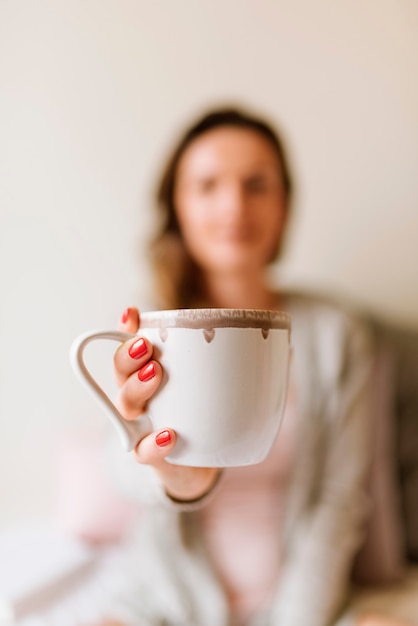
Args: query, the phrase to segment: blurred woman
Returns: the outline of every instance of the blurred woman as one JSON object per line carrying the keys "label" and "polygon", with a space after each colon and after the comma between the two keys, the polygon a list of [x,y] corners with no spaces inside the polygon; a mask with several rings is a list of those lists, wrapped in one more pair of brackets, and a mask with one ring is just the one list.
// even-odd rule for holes
{"label": "blurred woman", "polygon": [[[145,503],[135,596],[126,597],[125,606],[131,607],[133,624],[183,626],[327,626],[338,621],[348,598],[352,562],[362,540],[369,505],[365,487],[370,458],[370,379],[372,352],[367,332],[355,316],[330,302],[305,294],[293,294],[271,288],[266,273],[284,245],[292,204],[293,182],[283,144],[268,122],[241,110],[223,109],[209,112],[186,131],[170,157],[161,178],[158,194],[161,228],[151,247],[155,279],[155,308],[201,307],[279,309],[291,313],[293,354],[288,400],[281,431],[267,460],[256,466],[229,469],[179,467],[165,460],[176,444],[176,433],[168,427],[142,439],[133,453],[138,465],[130,468],[129,487],[132,496]],[[161,384],[162,368],[148,339],[137,337],[124,343],[115,354],[115,372],[120,389],[118,407],[127,420],[138,416]],[[122,314],[120,329],[134,333],[139,329],[139,310],[130,307]],[[396,624],[358,616],[352,624]]]}

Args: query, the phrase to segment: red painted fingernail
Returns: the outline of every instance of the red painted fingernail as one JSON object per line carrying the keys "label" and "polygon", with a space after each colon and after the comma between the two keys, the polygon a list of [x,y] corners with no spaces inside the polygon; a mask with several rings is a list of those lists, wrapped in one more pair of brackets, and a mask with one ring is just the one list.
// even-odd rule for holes
{"label": "red painted fingernail", "polygon": [[138,375],[139,380],[143,382],[147,382],[148,381],[154,377],[156,372],[154,363],[151,362],[139,370]]}
{"label": "red painted fingernail", "polygon": [[169,431],[168,430],[164,430],[162,431],[156,435],[155,440],[156,444],[161,447],[166,445],[170,443],[171,439],[171,435]]}
{"label": "red painted fingernail", "polygon": [[137,340],[130,346],[128,352],[131,358],[136,359],[137,359],[143,356],[147,353],[147,346],[145,340],[141,338]]}
{"label": "red painted fingernail", "polygon": [[124,324],[128,321],[130,314],[131,309],[130,308],[126,308],[121,317],[121,320],[123,324]]}

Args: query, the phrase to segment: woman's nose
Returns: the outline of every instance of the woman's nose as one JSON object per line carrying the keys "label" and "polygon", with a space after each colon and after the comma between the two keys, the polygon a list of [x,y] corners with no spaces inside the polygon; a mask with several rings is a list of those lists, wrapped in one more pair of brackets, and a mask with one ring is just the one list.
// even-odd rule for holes
{"label": "woman's nose", "polygon": [[225,186],[221,191],[219,202],[220,206],[224,212],[228,212],[231,216],[236,216],[238,217],[245,213],[247,205],[245,190],[242,185],[238,184]]}

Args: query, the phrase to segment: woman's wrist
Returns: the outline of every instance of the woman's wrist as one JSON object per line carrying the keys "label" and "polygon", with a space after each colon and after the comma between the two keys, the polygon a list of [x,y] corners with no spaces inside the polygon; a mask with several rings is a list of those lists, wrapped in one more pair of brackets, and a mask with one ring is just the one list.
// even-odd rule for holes
{"label": "woman's wrist", "polygon": [[193,503],[198,501],[209,495],[217,483],[222,471],[218,468],[187,468],[179,466],[178,470],[168,476],[161,476],[166,495],[175,502],[180,503]]}

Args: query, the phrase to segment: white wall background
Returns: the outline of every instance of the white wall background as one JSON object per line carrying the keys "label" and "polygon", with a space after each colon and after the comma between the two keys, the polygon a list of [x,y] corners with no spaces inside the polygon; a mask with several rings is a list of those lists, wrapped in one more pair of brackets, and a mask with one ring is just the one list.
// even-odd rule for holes
{"label": "white wall background", "polygon": [[151,184],[162,155],[181,126],[204,107],[226,101],[241,102],[265,114],[284,128],[299,183],[294,227],[287,258],[279,274],[283,282],[333,290],[384,316],[418,326],[418,5],[415,0],[191,0],[0,0],[0,334],[0,527],[21,520],[48,515],[53,507],[59,443],[80,426],[101,429],[104,419],[95,402],[76,381],[69,367],[68,350],[74,336],[91,327],[114,327],[125,306],[146,302],[150,282],[143,249],[152,225]]}

